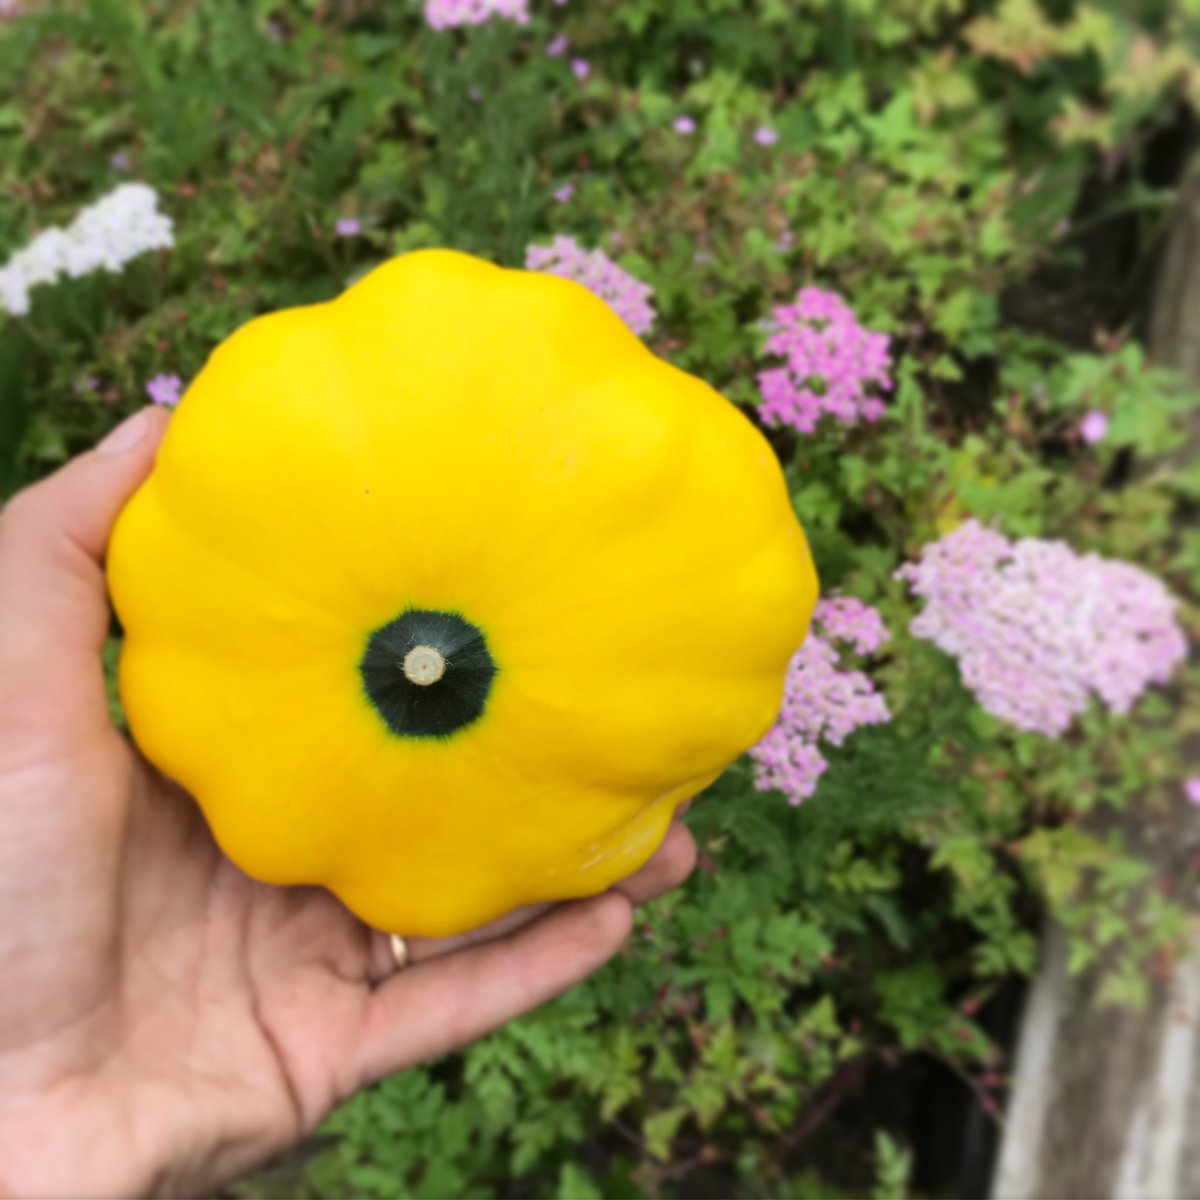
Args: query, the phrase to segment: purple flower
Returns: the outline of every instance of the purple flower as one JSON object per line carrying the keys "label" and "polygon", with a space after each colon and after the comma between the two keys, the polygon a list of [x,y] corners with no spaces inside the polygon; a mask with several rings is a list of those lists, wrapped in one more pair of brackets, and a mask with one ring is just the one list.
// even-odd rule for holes
{"label": "purple flower", "polygon": [[145,384],[145,390],[153,403],[159,405],[169,406],[178,404],[183,385],[182,381],[178,375],[157,374]]}
{"label": "purple flower", "polygon": [[582,81],[586,80],[590,72],[590,65],[587,60],[576,58],[571,61],[571,69],[577,80]]}
{"label": "purple flower", "polygon": [[338,219],[335,225],[335,231],[338,236],[349,238],[358,236],[361,232],[361,223],[357,218],[351,217],[343,217]]}
{"label": "purple flower", "polygon": [[779,139],[778,133],[772,128],[765,126],[761,126],[754,132],[754,140],[758,145],[766,147],[771,146],[777,143]]}
{"label": "purple flower", "polygon": [[571,279],[586,287],[603,300],[621,317],[634,333],[641,335],[649,331],[653,324],[655,314],[651,302],[652,288],[623,270],[600,250],[585,251],[573,238],[560,235],[548,246],[528,246],[526,252],[526,267]]}
{"label": "purple flower", "polygon": [[564,34],[559,34],[546,45],[545,52],[548,56],[554,57],[563,56],[569,47],[569,38]]}
{"label": "purple flower", "polygon": [[687,115],[683,115],[676,118],[672,124],[672,128],[678,133],[686,136],[691,134],[695,131],[696,125],[693,118]]}
{"label": "purple flower", "polygon": [[129,170],[131,166],[131,160],[129,154],[124,151],[117,151],[110,155],[108,160],[110,167],[121,172],[125,172]]}
{"label": "purple flower", "polygon": [[785,364],[759,372],[758,383],[762,399],[760,413],[765,424],[790,427],[806,435],[814,432],[821,417],[826,414],[844,427],[879,420],[885,408],[877,393],[890,391],[893,385],[889,372],[889,336],[860,327],[850,307],[834,292],[806,286],[797,293],[794,303],[774,308],[768,326],[771,331],[764,352],[782,357]]}
{"label": "purple flower", "polygon": [[1079,435],[1086,444],[1095,444],[1104,439],[1107,434],[1110,420],[1106,414],[1098,410],[1089,410],[1079,424]]}
{"label": "purple flower", "polygon": [[1185,780],[1182,785],[1184,794],[1187,800],[1195,805],[1200,806],[1200,776],[1194,776]]}
{"label": "purple flower", "polygon": [[839,652],[832,643],[839,641],[860,654],[873,653],[890,635],[876,610],[853,598],[839,598],[818,602],[813,615],[813,631],[789,663],[782,708],[774,726],[750,752],[754,767],[755,787],[760,790],[780,789],[793,806],[811,796],[828,764],[819,747],[822,742],[839,747],[856,728],[891,720],[886,702],[863,671],[842,671]]}
{"label": "purple flower", "polygon": [[554,200],[561,204],[568,202],[572,197],[575,191],[575,183],[568,181],[552,192]]}
{"label": "purple flower", "polygon": [[1164,684],[1187,653],[1186,640],[1175,619],[1175,601],[1161,581],[1129,563],[1076,552],[1063,542],[1026,538],[1013,542],[971,519],[943,538],[925,547],[918,562],[903,566],[897,573],[926,604],[909,631],[958,659],[961,678],[985,710],[1014,727],[1058,737],[1088,706],[1094,694],[1114,713],[1125,713],[1152,683]]}

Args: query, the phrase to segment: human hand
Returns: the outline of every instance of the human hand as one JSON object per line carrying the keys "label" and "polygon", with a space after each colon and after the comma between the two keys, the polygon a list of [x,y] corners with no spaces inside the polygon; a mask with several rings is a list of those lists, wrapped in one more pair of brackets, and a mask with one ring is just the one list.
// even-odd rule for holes
{"label": "human hand", "polygon": [[396,974],[387,937],[366,927],[324,889],[271,887],[251,881],[221,854],[191,798],[148,764],[110,722],[100,656],[110,621],[101,562],[115,517],[151,467],[167,415],[147,409],[120,426],[99,447],[13,499],[0,515],[0,979],[0,1195],[201,1194],[259,1163],[313,1129],[331,1108],[374,1080],[469,1042],[584,979],[618,951],[630,928],[631,907],[683,882],[695,859],[691,836],[677,823],[654,858],[624,884],[597,898],[517,913],[465,939],[409,942],[412,965]]}

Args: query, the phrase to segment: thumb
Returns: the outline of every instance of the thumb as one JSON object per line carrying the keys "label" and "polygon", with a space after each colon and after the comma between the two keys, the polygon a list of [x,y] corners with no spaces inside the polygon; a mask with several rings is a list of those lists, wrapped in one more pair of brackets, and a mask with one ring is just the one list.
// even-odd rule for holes
{"label": "thumb", "polygon": [[162,410],[146,408],[126,419],[90,452],[75,459],[43,481],[15,495],[0,512],[0,701],[14,686],[25,692],[36,683],[48,686],[36,689],[49,698],[62,695],[60,686],[77,695],[82,675],[98,674],[98,654],[107,636],[109,614],[102,562],[113,526],[122,507],[149,473],[169,417]]}

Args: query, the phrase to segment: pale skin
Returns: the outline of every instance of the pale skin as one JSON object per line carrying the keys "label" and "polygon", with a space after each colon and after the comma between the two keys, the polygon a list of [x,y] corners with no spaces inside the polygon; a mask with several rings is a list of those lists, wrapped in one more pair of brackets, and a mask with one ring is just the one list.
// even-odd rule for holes
{"label": "pale skin", "polygon": [[151,467],[167,414],[152,410],[135,415],[97,448],[11,500],[0,516],[0,1196],[206,1194],[309,1133],[334,1106],[373,1081],[466,1044],[580,982],[617,952],[629,932],[632,907],[683,882],[695,861],[691,836],[677,823],[654,858],[635,875],[601,897],[518,913],[463,939],[408,942],[412,966],[395,971],[387,936],[368,928],[320,888],[274,888],[250,881],[220,853],[191,799],[146,762],[109,720],[100,656],[110,620],[101,563],[115,516]]}

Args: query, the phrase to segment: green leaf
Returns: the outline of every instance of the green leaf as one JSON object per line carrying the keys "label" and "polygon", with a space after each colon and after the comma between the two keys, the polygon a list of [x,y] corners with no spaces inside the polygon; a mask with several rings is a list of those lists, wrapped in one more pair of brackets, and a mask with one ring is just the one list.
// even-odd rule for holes
{"label": "green leaf", "polygon": [[642,1132],[648,1152],[655,1158],[664,1163],[672,1158],[672,1142],[682,1123],[689,1115],[688,1107],[677,1105],[653,1113],[645,1119],[642,1125]]}

